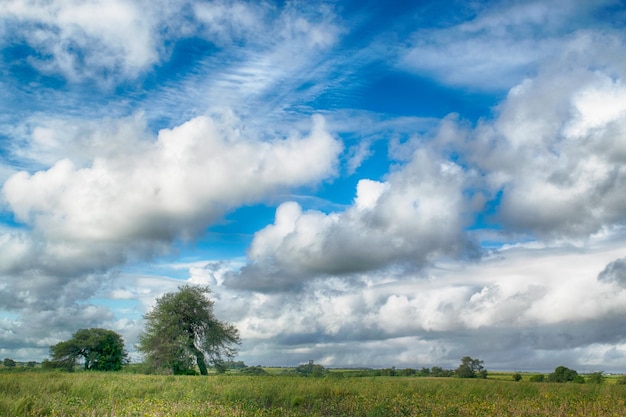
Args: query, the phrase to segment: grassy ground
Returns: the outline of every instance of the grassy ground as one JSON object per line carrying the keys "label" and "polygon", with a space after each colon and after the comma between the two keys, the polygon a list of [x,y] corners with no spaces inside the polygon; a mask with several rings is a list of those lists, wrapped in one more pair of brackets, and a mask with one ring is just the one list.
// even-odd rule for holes
{"label": "grassy ground", "polygon": [[288,376],[255,376],[229,375],[202,377],[155,376],[114,373],[3,373],[0,377],[0,416],[282,416],[528,416],[626,416],[626,386],[610,384],[562,384],[519,382],[492,379],[484,380],[465,380],[453,378],[381,377],[368,378],[334,377],[318,379]]}

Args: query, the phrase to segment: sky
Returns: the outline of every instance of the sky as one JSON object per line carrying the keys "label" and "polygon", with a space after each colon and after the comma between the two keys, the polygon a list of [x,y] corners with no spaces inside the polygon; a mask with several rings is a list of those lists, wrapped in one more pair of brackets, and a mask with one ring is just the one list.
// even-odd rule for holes
{"label": "sky", "polygon": [[80,328],[102,327],[121,333],[134,361],[142,360],[134,348],[144,325],[143,316],[161,295],[185,284],[209,285],[217,318],[237,325],[243,340],[238,358],[250,365],[296,365],[311,360],[329,367],[456,367],[464,355],[482,359],[487,370],[551,370],[560,365],[583,371],[626,372],[626,18],[623,0],[521,1],[398,1],[58,0],[2,0],[0,8],[0,356],[22,361],[46,359],[51,345],[67,339]]}

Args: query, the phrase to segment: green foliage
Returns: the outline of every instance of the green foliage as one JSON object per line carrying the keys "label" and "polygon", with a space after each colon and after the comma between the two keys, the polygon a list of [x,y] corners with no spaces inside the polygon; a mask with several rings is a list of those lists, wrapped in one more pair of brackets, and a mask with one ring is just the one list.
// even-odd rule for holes
{"label": "green foliage", "polygon": [[622,375],[616,380],[616,384],[619,385],[626,385],[626,375]]}
{"label": "green foliage", "polygon": [[478,359],[474,359],[468,356],[461,358],[461,364],[455,371],[456,376],[460,378],[481,378],[485,379],[487,376],[487,372],[483,366],[483,361]]}
{"label": "green foliage", "polygon": [[128,356],[124,348],[124,343],[122,337],[114,331],[98,328],[78,330],[70,340],[59,343],[50,347],[52,360],[44,362],[44,367],[48,369],[62,369],[72,372],[78,360],[82,358],[85,370],[110,371],[119,371],[128,361]]}
{"label": "green foliage", "polygon": [[425,367],[424,367],[417,371],[417,375],[420,376],[430,376],[431,371],[429,368]]}
{"label": "green foliage", "polygon": [[394,366],[393,368],[385,368],[380,370],[380,375],[383,376],[394,376],[398,375],[398,373]]}
{"label": "green foliage", "polygon": [[233,374],[201,378],[167,375],[137,375],[121,373],[90,373],[31,372],[27,373],[5,373],[0,380],[0,416],[65,416],[88,417],[123,416],[221,417],[240,416],[276,417],[351,416],[555,416],[585,416],[608,417],[624,415],[625,386],[611,384],[595,385],[587,384],[513,384],[507,381],[490,379],[484,380],[453,378],[424,378],[406,377],[384,378],[295,378],[291,376],[252,376]]}
{"label": "green foliage", "polygon": [[3,361],[3,366],[7,368],[15,368],[17,364],[16,363],[15,361],[9,358],[5,358]]}
{"label": "green foliage", "polygon": [[406,368],[398,371],[398,374],[401,376],[410,376],[417,375],[417,371],[414,369],[410,368]]}
{"label": "green foliage", "polygon": [[146,329],[139,339],[138,350],[144,353],[146,363],[154,369],[180,375],[194,374],[196,365],[203,376],[208,374],[207,366],[213,366],[219,374],[226,371],[225,361],[233,358],[237,351],[236,347],[240,342],[238,330],[232,325],[218,320],[213,314],[213,302],[206,297],[211,291],[206,287],[201,287],[185,285],[180,287],[177,292],[168,293],[157,299],[155,307],[145,315]]}
{"label": "green foliage", "polygon": [[568,368],[564,366],[558,366],[555,371],[548,375],[547,382],[557,382],[561,383],[568,382],[585,383],[584,377],[578,375],[577,371]]}
{"label": "green foliage", "polygon": [[240,372],[241,374],[250,375],[269,375],[267,371],[266,371],[260,366],[249,366],[247,367],[241,368]]}
{"label": "green foliage", "polygon": [[318,364],[314,364],[314,361],[310,361],[306,364],[303,364],[298,366],[295,370],[296,375],[311,377],[321,377],[325,376],[329,374],[329,370],[326,370],[324,366]]}
{"label": "green foliage", "polygon": [[530,382],[544,382],[545,380],[545,375],[541,374],[535,374],[537,375],[532,375],[529,379]]}
{"label": "green foliage", "polygon": [[522,376],[519,372],[512,374],[512,379],[517,382],[517,381],[521,381],[522,380]]}
{"label": "green foliage", "polygon": [[[447,370],[440,367],[434,366],[433,366],[430,371],[429,376],[436,377],[450,377],[454,375],[455,374],[455,370]],[[429,375],[424,375],[427,376]]]}
{"label": "green foliage", "polygon": [[587,382],[594,384],[602,384],[605,382],[605,378],[602,371],[598,371],[600,372],[594,372],[587,375]]}
{"label": "green foliage", "polygon": [[242,369],[247,367],[247,366],[243,361],[239,361],[229,360],[224,362],[224,366],[228,369]]}

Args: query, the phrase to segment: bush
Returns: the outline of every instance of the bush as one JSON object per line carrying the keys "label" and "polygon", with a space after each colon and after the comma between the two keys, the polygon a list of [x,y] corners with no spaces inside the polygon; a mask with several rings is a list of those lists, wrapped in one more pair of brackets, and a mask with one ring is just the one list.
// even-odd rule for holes
{"label": "bush", "polygon": [[16,362],[13,360],[9,358],[5,358],[3,361],[3,363],[4,367],[9,368],[15,368],[16,366]]}
{"label": "bush", "polygon": [[546,377],[542,374],[538,374],[536,375],[532,375],[529,380],[532,382],[544,382],[545,378]]}
{"label": "bush", "polygon": [[516,373],[512,375],[512,379],[515,381],[519,381],[522,380],[522,375],[520,373]]}
{"label": "bush", "polygon": [[249,366],[242,368],[240,371],[241,374],[252,375],[268,375],[268,372],[263,369],[262,367],[258,366]]}
{"label": "bush", "polygon": [[587,380],[589,383],[600,384],[604,383],[605,378],[602,371],[598,371],[600,372],[594,372],[587,375]]}
{"label": "bush", "polygon": [[585,381],[582,376],[578,375],[577,371],[568,368],[563,366],[558,366],[553,373],[548,375],[548,382],[557,382],[562,383],[567,382],[584,383]]}
{"label": "bush", "polygon": [[320,377],[325,376],[330,372],[323,367],[323,366],[318,364],[314,364],[313,361],[309,361],[309,363],[300,365],[296,368],[295,373],[302,376]]}

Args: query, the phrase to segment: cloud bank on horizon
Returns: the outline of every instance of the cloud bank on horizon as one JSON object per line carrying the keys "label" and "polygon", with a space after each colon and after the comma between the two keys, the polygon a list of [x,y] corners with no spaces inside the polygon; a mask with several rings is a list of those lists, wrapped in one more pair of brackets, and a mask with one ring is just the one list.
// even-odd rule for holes
{"label": "cloud bank on horizon", "polygon": [[143,327],[142,317],[156,297],[186,282],[211,286],[219,317],[238,325],[243,341],[240,359],[253,364],[292,365],[312,360],[330,366],[456,366],[462,356],[480,357],[490,369],[551,369],[558,365],[590,370],[626,371],[626,129],[626,9],[619,1],[556,1],[417,2],[298,2],[91,0],[7,0],[0,5],[0,64],[4,99],[0,105],[0,355],[18,360],[42,360],[49,346],[86,327],[106,327],[122,333],[130,349]]}

